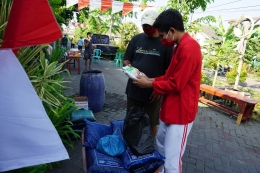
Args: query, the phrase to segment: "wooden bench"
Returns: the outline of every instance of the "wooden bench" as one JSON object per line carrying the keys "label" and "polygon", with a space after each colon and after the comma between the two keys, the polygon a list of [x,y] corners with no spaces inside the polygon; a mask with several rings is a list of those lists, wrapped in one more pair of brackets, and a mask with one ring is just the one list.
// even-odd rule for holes
{"label": "wooden bench", "polygon": [[[252,116],[253,111],[255,106],[259,101],[255,100],[251,98],[232,93],[231,92],[216,88],[205,84],[200,84],[201,97],[198,99],[202,102],[213,106],[233,116],[237,117],[237,125],[238,125],[242,122],[250,121]],[[205,98],[206,93],[216,96],[222,99],[229,100],[229,101],[237,103],[240,109],[240,110],[233,109],[232,107],[226,106],[222,104],[209,99]]]}

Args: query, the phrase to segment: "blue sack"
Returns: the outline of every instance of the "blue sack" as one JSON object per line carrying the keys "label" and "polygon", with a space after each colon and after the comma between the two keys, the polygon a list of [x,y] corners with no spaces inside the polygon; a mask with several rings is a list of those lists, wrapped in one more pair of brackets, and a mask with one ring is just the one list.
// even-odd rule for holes
{"label": "blue sack", "polygon": [[112,134],[114,135],[108,135],[101,138],[100,139],[98,142],[96,149],[100,152],[106,154],[110,156],[118,156],[126,150],[126,146],[125,143],[121,137],[117,135],[119,131],[119,129],[118,129]]}
{"label": "blue sack", "polygon": [[117,132],[118,136],[120,136],[123,140],[123,132],[124,120],[112,120],[110,121],[111,127],[114,133],[118,128],[120,130]]}
{"label": "blue sack", "polygon": [[151,164],[156,161],[162,161],[166,158],[165,157],[161,155],[158,151],[155,150],[153,153],[147,154],[141,156],[137,156],[133,154],[129,148],[127,148],[120,156],[125,168],[128,169],[134,169],[142,167],[148,164]]}
{"label": "blue sack", "polygon": [[113,132],[110,126],[103,124],[92,122],[85,119],[84,122],[85,120],[86,125],[84,135],[85,133],[84,140],[84,144],[83,146],[87,148],[96,148],[98,142],[100,138],[101,138],[107,135],[111,135]]}
{"label": "blue sack", "polygon": [[93,122],[94,121],[96,121],[96,119],[92,111],[90,110],[78,109],[80,110],[75,110],[70,114],[69,118],[71,122],[75,123],[79,123],[84,122],[84,119],[86,119]]}
{"label": "blue sack", "polygon": [[105,154],[99,152],[95,149],[90,149],[86,151],[87,160],[87,164],[88,172],[97,173],[129,173],[129,171],[125,169],[119,157],[112,157]]}
{"label": "blue sack", "polygon": [[137,168],[132,168],[131,167],[130,172],[139,173],[154,173],[160,166],[164,164],[164,161],[162,160],[158,161],[157,161],[150,163],[149,163],[141,167]]}

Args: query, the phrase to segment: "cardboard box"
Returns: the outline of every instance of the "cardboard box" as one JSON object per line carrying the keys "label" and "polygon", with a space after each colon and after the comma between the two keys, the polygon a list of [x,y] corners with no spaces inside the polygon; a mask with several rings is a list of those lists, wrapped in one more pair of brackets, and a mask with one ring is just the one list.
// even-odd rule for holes
{"label": "cardboard box", "polygon": [[79,108],[77,109],[82,109],[82,108],[86,110],[88,110],[88,98],[85,96],[80,96],[78,97],[74,97],[75,103],[75,105]]}

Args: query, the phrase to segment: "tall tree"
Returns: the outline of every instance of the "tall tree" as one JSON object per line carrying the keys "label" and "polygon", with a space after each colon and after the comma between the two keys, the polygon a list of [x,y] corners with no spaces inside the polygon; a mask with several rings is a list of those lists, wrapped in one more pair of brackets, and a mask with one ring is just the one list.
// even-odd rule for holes
{"label": "tall tree", "polygon": [[74,16],[74,12],[77,12],[77,5],[76,5],[66,8],[66,0],[49,0],[50,5],[55,16],[57,20],[57,22],[61,25],[62,23],[66,25],[68,25],[68,21],[72,20]]}
{"label": "tall tree", "polygon": [[133,36],[139,33],[140,33],[139,29],[135,23],[131,22],[127,22],[122,25],[121,38],[121,43],[123,47],[126,47],[131,39],[132,39]]}

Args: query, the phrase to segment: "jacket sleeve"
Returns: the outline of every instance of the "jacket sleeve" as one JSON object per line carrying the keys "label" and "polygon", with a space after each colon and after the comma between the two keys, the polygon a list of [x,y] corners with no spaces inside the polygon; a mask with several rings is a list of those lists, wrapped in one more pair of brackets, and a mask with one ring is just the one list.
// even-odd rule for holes
{"label": "jacket sleeve", "polygon": [[173,93],[177,94],[181,91],[182,91],[185,86],[193,73],[199,64],[199,61],[201,61],[201,55],[200,46],[196,44],[190,44],[188,45],[184,45],[180,51],[182,53],[179,55],[177,55],[178,61],[178,63],[175,69],[171,69],[171,65],[169,68],[170,72],[171,72],[170,76],[166,79],[162,80],[155,80],[152,84],[154,91],[158,94],[166,94]]}
{"label": "jacket sleeve", "polygon": [[164,80],[164,75],[162,76],[156,77],[155,80],[156,81]]}

